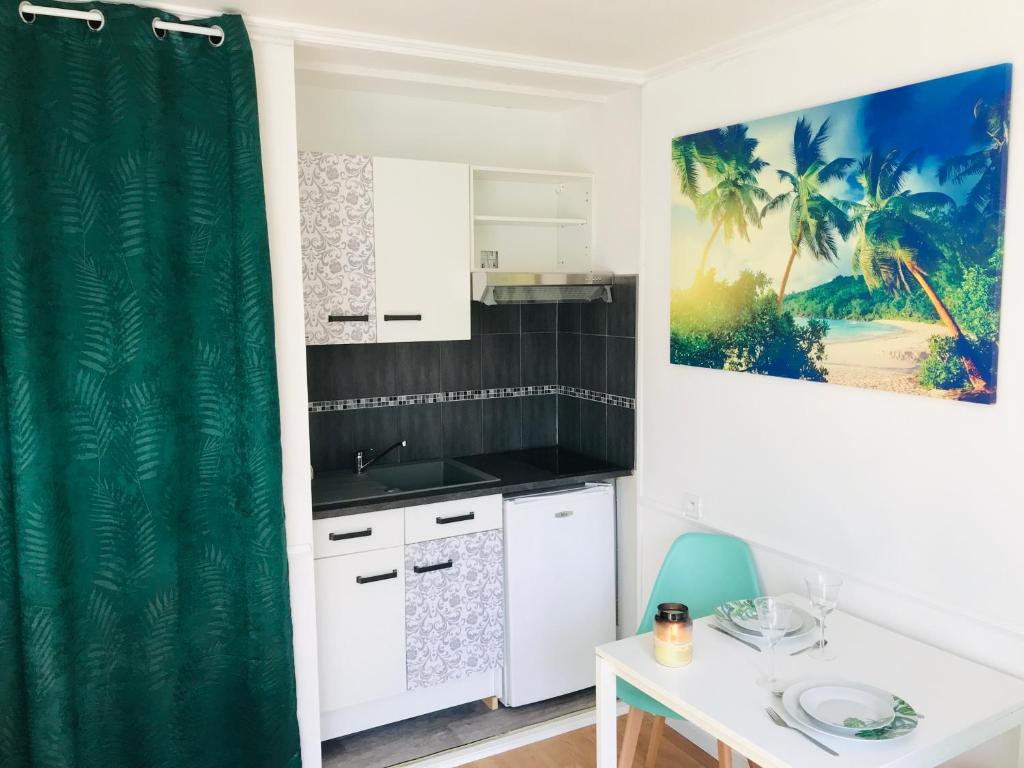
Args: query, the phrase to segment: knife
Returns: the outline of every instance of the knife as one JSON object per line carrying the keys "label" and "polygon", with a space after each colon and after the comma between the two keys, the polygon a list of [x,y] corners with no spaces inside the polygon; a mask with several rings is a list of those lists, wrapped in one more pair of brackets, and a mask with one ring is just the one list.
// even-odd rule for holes
{"label": "knife", "polygon": [[762,650],[759,646],[751,642],[749,642],[734,635],[714,624],[709,623],[707,626],[712,629],[723,634],[744,645],[760,653]]}

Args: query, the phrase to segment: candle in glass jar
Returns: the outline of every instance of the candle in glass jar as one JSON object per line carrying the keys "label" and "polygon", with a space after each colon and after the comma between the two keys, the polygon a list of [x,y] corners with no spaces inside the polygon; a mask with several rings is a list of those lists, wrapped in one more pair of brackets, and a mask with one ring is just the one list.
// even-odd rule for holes
{"label": "candle in glass jar", "polygon": [[654,638],[655,658],[658,663],[668,667],[684,667],[692,661],[692,622],[686,605],[679,603],[663,603],[658,605],[658,611],[655,617]]}

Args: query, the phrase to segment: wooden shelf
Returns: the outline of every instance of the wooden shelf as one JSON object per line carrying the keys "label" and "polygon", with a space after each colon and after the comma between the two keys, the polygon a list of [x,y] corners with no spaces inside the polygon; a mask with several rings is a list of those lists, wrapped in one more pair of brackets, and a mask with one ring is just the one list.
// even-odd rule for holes
{"label": "wooden shelf", "polygon": [[488,224],[511,224],[534,225],[549,225],[553,226],[566,225],[583,225],[587,223],[587,219],[579,218],[553,217],[528,217],[504,216],[476,215],[473,220],[477,223]]}

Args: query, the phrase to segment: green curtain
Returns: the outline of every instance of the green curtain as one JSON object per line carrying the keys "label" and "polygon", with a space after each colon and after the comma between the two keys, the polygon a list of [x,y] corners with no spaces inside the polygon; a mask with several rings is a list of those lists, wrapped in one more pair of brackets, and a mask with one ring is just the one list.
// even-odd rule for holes
{"label": "green curtain", "polygon": [[299,762],[283,510],[271,290],[253,64],[246,29],[236,15],[201,21],[223,27],[225,42],[217,48],[204,37],[170,32],[158,40],[150,25],[157,11],[127,5],[46,3],[72,8],[100,7],[107,18],[98,32],[79,21],[40,16],[28,25],[19,16],[16,0],[2,0],[0,11],[0,766],[7,768],[295,767]]}

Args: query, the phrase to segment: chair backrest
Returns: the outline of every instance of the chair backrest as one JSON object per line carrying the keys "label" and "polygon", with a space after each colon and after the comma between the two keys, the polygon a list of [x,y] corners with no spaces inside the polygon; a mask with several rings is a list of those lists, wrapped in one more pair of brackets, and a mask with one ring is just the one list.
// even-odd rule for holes
{"label": "chair backrest", "polygon": [[757,597],[760,593],[760,585],[750,550],[746,543],[731,536],[703,533],[686,533],[676,539],[666,556],[653,587],[650,599],[637,634],[651,631],[658,603],[680,601],[689,607],[690,615],[695,619],[711,614],[718,605],[728,601]]}

